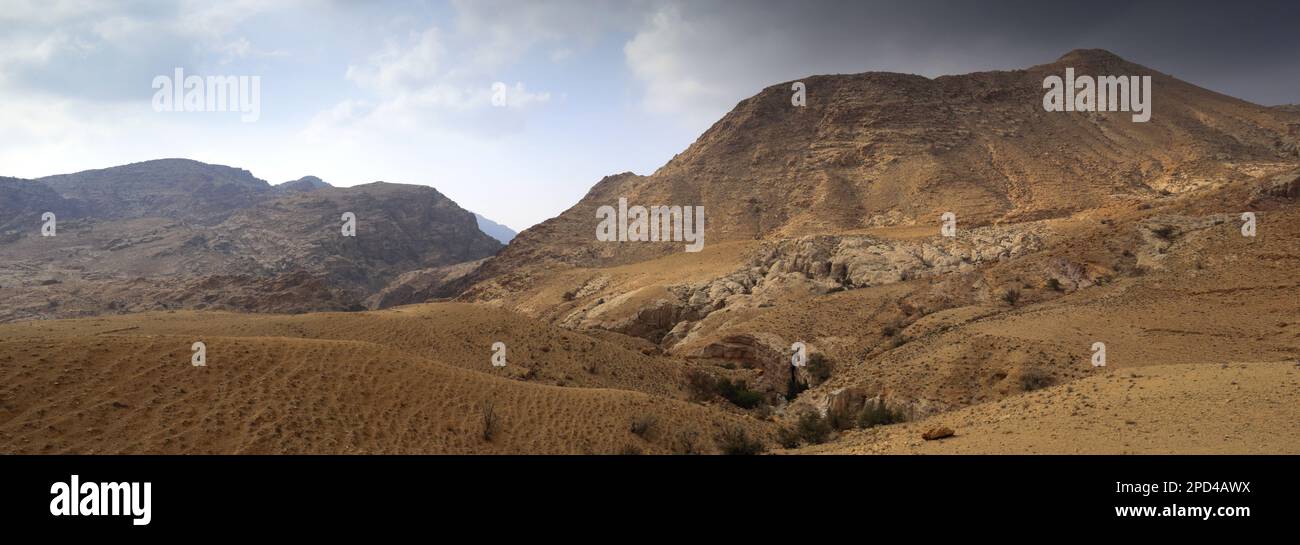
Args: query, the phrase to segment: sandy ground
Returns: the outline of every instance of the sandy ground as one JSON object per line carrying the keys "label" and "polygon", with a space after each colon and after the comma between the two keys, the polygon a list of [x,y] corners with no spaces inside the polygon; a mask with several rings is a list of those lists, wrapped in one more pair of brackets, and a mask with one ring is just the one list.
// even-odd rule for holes
{"label": "sandy ground", "polygon": [[[1075,382],[1007,398],[1001,402],[982,404],[910,423],[847,432],[839,441],[794,451],[801,453],[870,454],[1293,454],[1300,451],[1300,361],[1211,364],[1207,365],[1158,365],[1135,371],[1106,371]],[[947,439],[927,441],[921,438],[926,431],[946,426],[956,433]]]}
{"label": "sandy ground", "polygon": [[[490,365],[490,342],[474,341],[474,357],[455,355],[464,348],[446,340],[465,333],[448,325],[454,320],[473,328],[473,320],[494,320],[492,308],[434,304],[375,313],[274,316],[195,312],[156,313],[109,318],[0,325],[0,451],[14,453],[713,453],[716,435],[725,428],[742,427],[758,438],[769,432],[770,424],[726,410],[632,390],[603,387],[568,387],[532,382],[536,376],[589,375],[586,381],[635,384],[649,376],[619,378],[624,365],[652,360],[609,343],[566,332],[556,332],[554,355],[567,339],[594,352],[607,351],[611,363],[592,372],[565,369],[566,358],[515,363],[498,370]],[[207,344],[207,366],[191,366],[191,343],[201,340]],[[489,438],[484,433],[488,405],[494,417]],[[363,339],[387,331],[388,345]],[[521,350],[513,361],[529,361],[529,351]],[[537,368],[534,377],[515,368]],[[418,338],[416,331],[443,332]],[[634,433],[636,422],[647,428]]]}

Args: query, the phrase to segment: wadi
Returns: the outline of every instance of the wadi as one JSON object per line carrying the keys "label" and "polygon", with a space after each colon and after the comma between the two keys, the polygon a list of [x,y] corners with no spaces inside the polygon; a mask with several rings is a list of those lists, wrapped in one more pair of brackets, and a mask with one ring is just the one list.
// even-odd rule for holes
{"label": "wadi", "polygon": [[[803,77],[803,104],[792,104],[790,80],[758,89],[652,174],[607,175],[569,208],[501,245],[478,229],[473,214],[431,187],[384,182],[338,189],[316,179],[273,185],[242,169],[171,158],[34,179],[0,180],[0,453],[843,454],[910,453],[1294,453],[1300,450],[1300,196],[1300,111],[1231,98],[1100,50],[1076,50],[1048,63],[1021,69],[935,77],[881,72]],[[56,236],[40,236],[45,212],[58,216]],[[354,238],[339,231],[344,212],[356,214]],[[203,342],[205,365],[191,365],[196,342]]]}

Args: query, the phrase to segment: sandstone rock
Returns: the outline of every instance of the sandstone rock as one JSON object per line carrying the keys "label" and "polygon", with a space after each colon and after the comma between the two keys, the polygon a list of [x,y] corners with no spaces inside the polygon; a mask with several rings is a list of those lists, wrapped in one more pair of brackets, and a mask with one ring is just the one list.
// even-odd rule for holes
{"label": "sandstone rock", "polygon": [[925,432],[922,436],[923,439],[927,441],[938,440],[954,436],[955,432],[950,428],[941,426],[933,428]]}

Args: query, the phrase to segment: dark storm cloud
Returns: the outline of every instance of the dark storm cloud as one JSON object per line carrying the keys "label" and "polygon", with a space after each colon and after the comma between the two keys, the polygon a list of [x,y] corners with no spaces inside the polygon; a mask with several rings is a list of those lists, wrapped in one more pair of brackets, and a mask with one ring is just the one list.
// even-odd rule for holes
{"label": "dark storm cloud", "polygon": [[[865,43],[890,45],[880,53],[906,56],[918,50],[934,61],[950,59],[967,71],[994,68],[1015,68],[1048,62],[1075,48],[1104,48],[1132,61],[1218,91],[1263,104],[1300,102],[1300,2],[1109,1],[1057,2],[1033,1],[910,1],[878,2],[776,2],[750,7],[781,14],[776,23],[798,28],[795,34],[816,50],[839,58],[843,48]],[[894,65],[887,59],[875,59],[875,63]],[[725,9],[740,7],[731,3]]]}

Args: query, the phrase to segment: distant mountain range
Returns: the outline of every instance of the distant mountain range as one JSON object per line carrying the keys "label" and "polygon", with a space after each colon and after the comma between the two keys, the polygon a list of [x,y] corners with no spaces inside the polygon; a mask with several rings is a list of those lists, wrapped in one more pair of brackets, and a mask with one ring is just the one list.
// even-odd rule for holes
{"label": "distant mountain range", "polygon": [[478,227],[484,232],[504,244],[508,244],[518,233],[506,226],[493,221],[475,212]]}
{"label": "distant mountain range", "polygon": [[[312,176],[273,186],[244,170],[183,159],[165,159],[29,180],[0,178],[0,290],[7,303],[0,311],[0,320],[88,315],[104,312],[175,308],[204,308],[285,312],[362,309],[373,305],[373,297],[404,272],[477,260],[495,254],[503,245],[477,228],[475,216],[430,187],[379,182],[340,189]],[[41,237],[41,217],[46,210],[56,214],[56,237]],[[356,237],[344,237],[341,230],[345,211],[356,217]]]}

